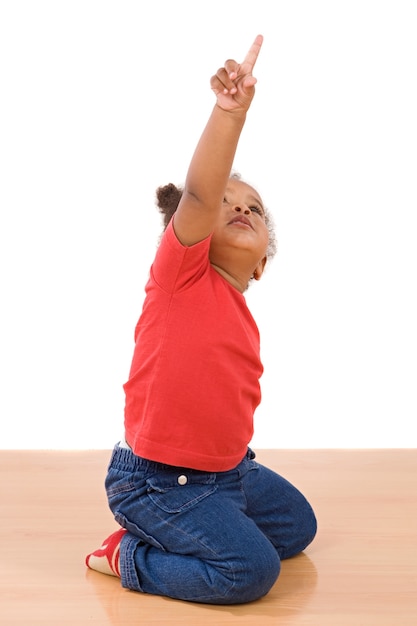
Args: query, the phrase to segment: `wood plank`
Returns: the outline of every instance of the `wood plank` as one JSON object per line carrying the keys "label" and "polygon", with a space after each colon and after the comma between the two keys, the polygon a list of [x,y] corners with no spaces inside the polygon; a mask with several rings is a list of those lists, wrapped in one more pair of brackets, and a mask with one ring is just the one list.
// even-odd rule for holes
{"label": "wood plank", "polygon": [[249,605],[226,607],[192,604],[123,590],[118,580],[88,570],[84,564],[85,554],[94,549],[116,526],[108,509],[103,486],[110,451],[0,451],[1,526],[0,531],[0,621],[2,625],[109,625],[212,624],[219,626],[234,624],[253,625],[265,624],[323,626],[416,626],[417,620],[417,449],[393,449],[389,450],[258,450],[258,460],[268,465],[296,484],[308,496],[316,511],[319,524],[319,535],[304,554],[284,562],[279,580],[267,597]]}

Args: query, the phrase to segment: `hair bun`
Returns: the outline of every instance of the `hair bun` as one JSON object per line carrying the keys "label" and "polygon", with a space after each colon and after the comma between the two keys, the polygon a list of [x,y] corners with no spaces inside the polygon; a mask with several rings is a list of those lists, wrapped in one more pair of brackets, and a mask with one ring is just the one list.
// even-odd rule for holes
{"label": "hair bun", "polygon": [[162,214],[164,219],[164,229],[167,226],[177,208],[182,195],[183,190],[172,183],[158,187],[156,191],[156,198],[157,206]]}

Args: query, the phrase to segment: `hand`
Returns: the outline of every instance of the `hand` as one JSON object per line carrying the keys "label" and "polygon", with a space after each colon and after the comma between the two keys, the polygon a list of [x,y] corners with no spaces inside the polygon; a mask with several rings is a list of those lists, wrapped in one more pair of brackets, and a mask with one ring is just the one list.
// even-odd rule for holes
{"label": "hand", "polygon": [[233,60],[226,60],[224,67],[220,68],[215,75],[211,78],[210,85],[217,98],[217,105],[221,108],[227,111],[242,110],[247,111],[253,98],[255,91],[254,87],[257,81],[252,72],[261,48],[263,41],[262,35],[258,35],[248,52],[243,62],[240,64]]}

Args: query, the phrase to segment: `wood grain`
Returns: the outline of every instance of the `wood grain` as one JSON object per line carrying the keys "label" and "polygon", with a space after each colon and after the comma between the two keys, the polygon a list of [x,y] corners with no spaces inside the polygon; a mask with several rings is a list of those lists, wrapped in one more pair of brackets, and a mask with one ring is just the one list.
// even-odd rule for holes
{"label": "wood grain", "polygon": [[0,529],[0,620],[1,626],[22,625],[146,625],[177,624],[182,626],[211,624],[217,626],[236,624],[244,625],[373,626],[416,626],[417,620],[417,449],[388,449],[384,450],[258,450],[258,461],[268,465],[296,484],[309,498],[318,516],[319,535],[305,553],[283,563],[281,576],[268,596],[253,604],[227,607],[192,604],[123,590],[118,579],[87,570],[83,560],[116,526],[107,507],[103,484],[110,451],[0,451],[1,524]]}

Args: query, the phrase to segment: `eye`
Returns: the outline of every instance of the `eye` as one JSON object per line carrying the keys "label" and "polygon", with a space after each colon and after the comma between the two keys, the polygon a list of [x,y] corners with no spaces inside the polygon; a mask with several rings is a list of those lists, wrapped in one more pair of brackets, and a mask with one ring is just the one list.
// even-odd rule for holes
{"label": "eye", "polygon": [[258,213],[259,215],[263,217],[264,214],[262,209],[257,205],[254,205],[249,207],[251,211]]}

